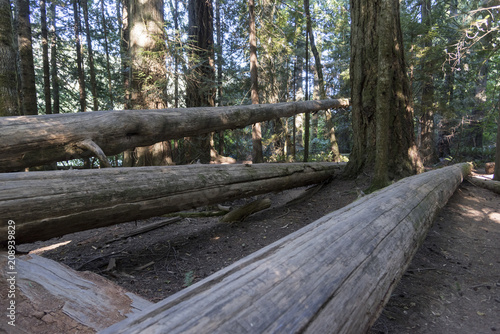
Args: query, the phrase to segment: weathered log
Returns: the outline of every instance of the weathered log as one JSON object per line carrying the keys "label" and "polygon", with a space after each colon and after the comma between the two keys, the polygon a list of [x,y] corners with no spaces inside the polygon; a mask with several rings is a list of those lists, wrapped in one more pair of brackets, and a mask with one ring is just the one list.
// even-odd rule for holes
{"label": "weathered log", "polygon": [[500,194],[500,181],[490,180],[492,179],[487,179],[475,176],[469,179],[470,182],[478,186],[480,186],[484,188],[494,192]]}
{"label": "weathered log", "polygon": [[148,146],[161,141],[198,135],[210,132],[244,127],[257,122],[270,120],[281,117],[288,117],[301,113],[336,108],[346,107],[350,104],[348,99],[339,99],[335,100],[305,101],[288,103],[201,108],[146,110],[100,111],[81,113],[11,117],[0,117],[0,171],[14,171],[55,162],[84,157],[97,156],[101,159],[107,155],[114,155],[135,147]]}
{"label": "weathered log", "polygon": [[70,233],[98,227],[180,211],[230,200],[322,182],[341,170],[344,165],[335,163],[275,163],[277,164],[233,165],[195,165],[152,167],[120,168],[93,170],[75,170],[38,172],[0,173],[0,242],[5,244],[7,237],[7,220],[16,221],[16,242],[21,243],[48,239]]}
{"label": "weathered log", "polygon": [[166,299],[143,312],[112,326],[100,334],[135,333],[365,333],[376,318],[389,298],[392,290],[423,240],[437,210],[444,205],[461,182],[465,174],[470,173],[470,164],[459,164],[404,179],[388,187],[359,199],[350,205],[326,216]]}
{"label": "weathered log", "polygon": [[[90,272],[77,272],[66,266],[45,258],[35,255],[15,256],[15,262],[8,262],[7,254],[3,251],[0,255],[1,269],[0,274],[2,305],[6,307],[3,312],[6,316],[7,303],[14,301],[14,318],[4,317],[0,323],[0,332],[11,333],[93,333],[109,326],[140,310],[147,308],[153,303],[131,293],[100,276]],[[12,320],[15,327],[6,323]],[[4,270],[9,267],[15,270]],[[10,284],[8,288],[4,283]]]}
{"label": "weathered log", "polygon": [[259,199],[251,202],[247,204],[233,210],[226,214],[221,220],[223,222],[235,222],[242,221],[252,214],[266,209],[271,206],[271,200],[268,198],[262,198],[264,199]]}

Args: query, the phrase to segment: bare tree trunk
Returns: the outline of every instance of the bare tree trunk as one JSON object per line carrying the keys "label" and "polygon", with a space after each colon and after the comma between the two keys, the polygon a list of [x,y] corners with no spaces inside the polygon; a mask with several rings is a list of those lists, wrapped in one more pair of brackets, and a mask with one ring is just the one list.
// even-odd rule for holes
{"label": "bare tree trunk", "polygon": [[77,64],[77,68],[79,87],[80,112],[86,112],[86,100],[85,79],[84,68],[82,56],[81,39],[80,41],[81,24],[79,11],[78,4],[78,0],[73,0],[74,20],[74,29],[76,46]]}
{"label": "bare tree trunk", "polygon": [[80,0],[84,16],[85,29],[87,45],[88,53],[88,60],[90,75],[90,79],[91,91],[93,99],[93,111],[99,110],[97,91],[96,77],[95,72],[93,51],[92,44],[92,40],[90,32],[89,18],[88,11],[88,0]]}
{"label": "bare tree trunk", "polygon": [[30,13],[29,0],[16,0],[16,6],[18,29],[18,42],[20,62],[21,86],[21,95],[20,97],[22,114],[27,115],[37,115],[37,101],[35,81],[34,62],[33,57],[32,38],[30,18]]}
{"label": "bare tree trunk", "polygon": [[[422,66],[424,79],[423,80],[423,86],[421,100],[420,133],[419,151],[422,159],[423,164],[433,164],[437,162],[437,154],[434,136],[434,112],[433,108],[434,100],[434,93],[433,62],[428,54],[423,60]],[[424,0],[421,4],[422,23],[425,27],[426,34],[429,33],[432,25],[431,12],[431,0]],[[429,37],[423,44],[424,48],[432,48],[432,41]]]}
{"label": "bare tree trunk", "polygon": [[[191,46],[190,55],[190,67],[187,79],[186,96],[186,107],[192,107],[209,106],[214,108],[216,92],[214,58],[213,23],[213,11],[212,0],[189,0],[188,6],[189,18],[189,37]],[[209,163],[211,159],[211,135],[205,135],[191,138],[184,143],[189,146],[187,157],[189,161],[198,161],[202,163]]]}
{"label": "bare tree trunk", "polygon": [[[306,162],[309,160],[309,155],[310,133],[310,113],[305,113],[304,137],[304,154],[303,161]],[[309,99],[309,37],[306,30],[306,40],[305,51],[306,64],[305,66],[306,70],[306,74],[305,85],[306,83],[305,92],[305,100],[308,101]]]}
{"label": "bare tree trunk", "polygon": [[0,117],[5,116],[14,116],[19,115],[17,80],[16,66],[12,66],[16,63],[16,54],[14,46],[12,23],[11,9],[9,0],[0,0],[0,85]]}
{"label": "bare tree trunk", "polygon": [[60,105],[59,82],[57,60],[57,43],[56,20],[56,5],[53,0],[50,5],[49,11],[50,29],[50,42],[51,54],[50,65],[51,69],[52,89],[52,96],[53,104],[52,111],[55,115],[60,113]]}
{"label": "bare tree trunk", "polygon": [[415,173],[422,168],[414,141],[413,122],[413,113],[410,103],[410,89],[405,70],[404,54],[399,15],[399,0],[385,0],[378,2],[367,0],[357,1],[351,0],[352,31],[351,36],[351,63],[350,67],[354,140],[353,148],[346,171],[347,175],[355,176],[364,171],[376,173],[372,186],[376,188],[386,185],[390,178],[405,176]]}
{"label": "bare tree trunk", "polygon": [[500,181],[500,96],[499,94],[499,99],[497,105],[498,112],[497,125],[497,132],[496,145],[495,164],[493,180]]}
{"label": "bare tree trunk", "polygon": [[372,196],[366,196],[309,224],[303,228],[242,259],[186,289],[161,301],[144,311],[134,315],[102,331],[101,334],[138,334],[148,331],[162,333],[282,333],[294,334],[351,333],[367,333],[381,312],[423,241],[439,209],[444,206],[472,168],[466,164],[460,164],[414,176],[396,183]]}
{"label": "bare tree trunk", "polygon": [[[319,183],[327,180],[340,172],[343,166],[335,163],[280,164],[230,165],[201,165],[131,168],[111,168],[100,170],[77,170],[60,172],[16,173],[0,173],[0,219],[6,222],[12,217],[16,217],[16,243],[48,239],[68,233],[169,213],[256,195]],[[7,240],[7,224],[0,224],[0,244]]]}
{"label": "bare tree trunk", "polygon": [[[222,80],[223,78],[222,74],[223,72],[223,47],[222,40],[223,32],[222,34],[221,15],[221,9],[220,11],[221,4],[221,0],[216,0],[216,19],[217,41],[217,88],[218,86],[217,101],[218,101],[217,105],[220,106],[224,105],[223,98]],[[218,134],[218,154],[223,156],[224,152],[224,131],[220,131]]]}
{"label": "bare tree trunk", "polygon": [[104,0],[101,0],[101,10],[102,28],[104,35],[104,42],[106,58],[106,68],[108,83],[108,94],[110,103],[107,109],[112,110],[114,109],[114,101],[112,85],[111,70],[109,51],[108,40],[108,33],[107,26],[106,13],[104,5]]}
{"label": "bare tree trunk", "polygon": [[120,32],[120,56],[122,76],[122,81],[124,93],[123,100],[124,98],[124,105],[125,109],[131,109],[130,100],[130,94],[131,66],[130,62],[129,51],[130,38],[129,19],[129,0],[116,0],[116,1]]}
{"label": "bare tree trunk", "polygon": [[21,119],[14,117],[0,117],[0,171],[12,171],[27,167],[40,166],[51,162],[67,160],[82,157],[96,156],[105,161],[107,155],[114,155],[131,148],[151,145],[163,141],[205,134],[226,129],[241,128],[260,121],[267,121],[283,117],[288,117],[308,111],[312,112],[325,109],[347,107],[350,102],[346,99],[338,100],[306,101],[265,105],[254,105],[176,109],[151,110],[97,111],[90,113],[68,113],[56,115],[36,116],[27,116]]}
{"label": "bare tree trunk", "polygon": [[45,113],[48,114],[52,114],[51,90],[50,87],[50,70],[48,50],[48,34],[47,25],[46,8],[46,4],[45,0],[40,0],[39,5],[40,3],[41,26],[42,48],[42,52],[44,87]]}
{"label": "bare tree trunk", "polygon": [[[251,86],[251,98],[252,104],[259,104],[258,74],[257,47],[255,15],[255,7],[254,0],[248,0],[249,16],[249,30],[250,52],[250,64]],[[262,141],[261,124],[256,122],[252,127],[252,142],[253,146],[252,155],[252,159],[254,163],[263,163]]]}

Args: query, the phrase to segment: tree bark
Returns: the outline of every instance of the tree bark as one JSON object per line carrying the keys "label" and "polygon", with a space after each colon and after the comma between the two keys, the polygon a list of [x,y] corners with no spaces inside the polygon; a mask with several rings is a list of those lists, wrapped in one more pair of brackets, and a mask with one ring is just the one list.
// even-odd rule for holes
{"label": "tree bark", "polygon": [[85,112],[87,108],[86,101],[85,76],[84,71],[84,66],[82,56],[82,52],[80,36],[81,32],[81,23],[79,10],[78,5],[78,0],[73,0],[74,22],[74,28],[76,49],[77,63],[77,71],[79,86],[79,92],[80,112]]}
{"label": "tree bark", "polygon": [[[79,272],[55,261],[31,253],[23,256],[16,254],[16,301],[21,299],[22,303],[17,304],[16,327],[20,329],[11,333],[35,332],[56,333],[64,333],[70,331],[81,333],[94,333],[115,323],[152,305],[152,303],[130,292],[101,276],[91,272]],[[34,326],[34,317],[35,313],[50,314],[51,321],[41,321],[37,320]],[[10,257],[6,252],[0,252],[0,265],[6,269]],[[4,269],[0,274],[0,278],[5,283],[9,277]]]}
{"label": "tree bark", "polygon": [[[493,180],[500,181],[500,108],[498,108],[497,129],[496,145],[495,162],[495,166]],[[499,99],[499,104],[500,102],[500,97]]]}
{"label": "tree bark", "polygon": [[[215,80],[214,53],[213,28],[213,11],[212,0],[189,0],[188,5],[189,29],[188,33],[189,37],[189,69],[186,81],[186,107],[194,107],[215,106],[216,89]],[[185,159],[189,162],[198,161],[202,163],[209,163],[211,160],[211,135],[205,135],[186,139],[185,144],[187,147]]]}
{"label": "tree bark", "polygon": [[111,69],[108,40],[108,31],[107,26],[106,13],[104,4],[104,0],[101,0],[101,13],[102,29],[104,36],[104,43],[106,59],[106,69],[108,84],[108,90],[109,104],[106,109],[110,110],[114,110],[114,101],[112,85]]}
{"label": "tree bark", "polygon": [[50,70],[48,48],[48,32],[47,25],[46,4],[46,0],[40,0],[40,12],[41,18],[40,20],[41,24],[42,46],[43,77],[44,85],[45,114],[52,114],[52,109],[50,75]]}
{"label": "tree bark", "polygon": [[[132,79],[131,84],[131,105],[133,109],[160,109],[166,107],[166,101],[164,92],[166,83],[165,74],[166,70],[165,66],[166,48],[164,33],[164,13],[162,0],[149,0],[147,1],[130,3],[130,52]],[[132,166],[168,165],[172,163],[170,142],[163,143],[159,142],[149,147],[139,147],[134,150],[135,157]]]}
{"label": "tree bark", "polygon": [[83,11],[84,16],[85,30],[87,46],[88,54],[88,63],[90,75],[90,83],[92,96],[93,106],[92,110],[99,110],[97,91],[96,75],[95,73],[94,58],[92,44],[92,40],[90,32],[89,16],[88,9],[88,0],[79,0]]}
{"label": "tree bark", "polygon": [[[258,74],[257,47],[255,16],[255,7],[254,0],[248,0],[249,18],[249,32],[250,54],[250,65],[251,87],[251,98],[252,104],[259,104]],[[262,142],[261,123],[255,123],[252,127],[252,159],[254,163],[262,163],[263,161]]]}
{"label": "tree bark", "polygon": [[394,288],[410,263],[412,258],[422,243],[437,211],[444,206],[470,169],[470,164],[460,164],[407,178],[371,195],[365,196],[344,208],[331,213],[282,239],[242,259],[192,286],[159,302],[152,307],[104,330],[102,334],[158,332],[171,333],[198,333],[202,332],[237,333],[366,333],[389,299]]}
{"label": "tree bark", "polygon": [[16,54],[14,45],[12,23],[12,18],[10,2],[9,0],[0,0],[0,117],[5,116],[14,116],[19,114],[17,83],[16,77],[17,79],[16,67],[12,64],[16,64]]}
{"label": "tree bark", "polygon": [[[341,171],[341,165],[333,163],[313,163],[305,164],[188,165],[184,166],[129,168],[118,168],[98,170],[80,170],[27,173],[0,173],[0,199],[0,219],[6,222],[14,216],[16,223],[16,243],[44,240],[70,233],[117,223],[150,217],[250,196],[323,182]],[[7,241],[7,224],[0,226],[0,244]]]}
{"label": "tree bark", "polygon": [[[424,165],[430,165],[435,164],[438,160],[436,146],[434,136],[434,90],[434,79],[433,75],[434,71],[433,59],[431,57],[431,52],[427,52],[423,57],[422,66],[423,86],[421,98],[420,132],[419,151]],[[432,25],[431,8],[431,0],[423,0],[421,6],[422,24],[425,30],[423,47],[428,50],[432,48],[432,38],[429,36]]]}
{"label": "tree bark", "polygon": [[131,109],[130,102],[130,80],[131,76],[130,69],[129,46],[130,39],[129,18],[129,0],[116,0],[117,14],[119,26],[120,34],[120,57],[122,77],[122,81],[124,92],[123,100],[125,109]]}
{"label": "tree bark", "polygon": [[351,36],[351,62],[350,66],[354,141],[349,163],[346,169],[347,175],[355,176],[362,172],[375,172],[374,188],[386,185],[388,179],[414,174],[422,168],[414,141],[413,120],[413,113],[410,102],[410,89],[405,69],[403,41],[399,17],[399,0],[387,0],[375,2],[369,0],[357,1],[351,0],[352,31]]}
{"label": "tree bark", "polygon": [[60,105],[59,82],[57,62],[57,44],[56,21],[56,5],[54,1],[52,1],[49,8],[50,32],[50,40],[51,56],[50,61],[52,85],[52,101],[53,99],[52,113],[56,114],[60,114]]}
{"label": "tree bark", "polygon": [[108,156],[117,154],[131,148],[152,145],[158,142],[227,129],[241,128],[260,121],[270,120],[279,117],[289,117],[305,111],[314,111],[332,108],[347,107],[349,103],[348,99],[334,100],[296,102],[266,105],[230,106],[214,108],[201,108],[149,110],[103,111],[93,112],[23,117],[22,119],[15,117],[0,117],[0,171],[13,171],[59,161],[82,157],[96,156],[94,152],[79,148],[81,142],[91,140]]}
{"label": "tree bark", "polygon": [[489,180],[478,177],[471,177],[470,179],[473,184],[478,185],[484,188],[494,192],[498,194],[500,194],[500,182],[494,179],[493,180]]}
{"label": "tree bark", "polygon": [[32,38],[30,18],[30,11],[29,0],[16,0],[16,6],[18,18],[18,42],[20,62],[21,86],[21,93],[20,102],[21,110],[23,115],[38,115],[37,105],[37,101],[35,81],[35,77],[32,42]]}

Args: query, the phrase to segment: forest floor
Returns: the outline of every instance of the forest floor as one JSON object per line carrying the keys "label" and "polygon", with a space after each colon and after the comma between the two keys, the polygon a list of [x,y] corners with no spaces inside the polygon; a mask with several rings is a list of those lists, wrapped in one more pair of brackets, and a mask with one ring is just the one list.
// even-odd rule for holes
{"label": "forest floor", "polygon": [[[153,231],[121,240],[114,240],[121,235],[166,218],[160,217],[76,233],[48,241],[22,245],[20,251],[32,251],[81,271],[92,271],[153,302],[157,302],[206,277],[240,259],[331,212],[344,206],[357,199],[359,189],[366,189],[370,179],[363,178],[356,180],[334,180],[308,199],[292,205],[285,204],[301,194],[305,187],[262,196],[272,199],[272,207],[237,223],[220,223],[218,217],[206,218],[187,218]],[[465,181],[437,216],[424,243],[417,253],[378,320],[368,333],[488,333],[500,331],[500,195],[475,186]],[[55,249],[43,251],[37,249],[66,241],[72,241]],[[224,204],[236,206],[246,203],[248,199]]]}

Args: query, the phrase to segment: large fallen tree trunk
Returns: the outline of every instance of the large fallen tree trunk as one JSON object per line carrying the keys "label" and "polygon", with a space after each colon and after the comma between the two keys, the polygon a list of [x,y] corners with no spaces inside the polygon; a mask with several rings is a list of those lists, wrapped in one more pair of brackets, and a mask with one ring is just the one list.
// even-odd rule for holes
{"label": "large fallen tree trunk", "polygon": [[342,170],[343,164],[331,163],[275,163],[277,164],[233,165],[193,165],[157,167],[116,168],[112,169],[6,173],[0,174],[0,221],[5,222],[0,227],[0,243],[5,243],[8,237],[6,222],[11,219],[16,223],[16,242],[20,243],[48,239],[70,233],[163,214],[255,195],[318,183],[326,180]]}
{"label": "large fallen tree trunk", "polygon": [[[4,318],[0,323],[0,332],[5,333],[93,333],[99,330],[104,329],[134,313],[144,309],[153,304],[140,297],[129,292],[100,276],[90,272],[77,272],[66,266],[45,258],[35,255],[15,256],[15,261],[7,261],[13,257],[4,252],[0,252],[0,266],[5,269],[0,271],[0,275],[2,291],[2,300],[6,302],[3,312]],[[15,270],[5,270],[14,266]]]}
{"label": "large fallen tree trunk", "polygon": [[343,209],[331,213],[296,232],[264,248],[146,310],[104,330],[101,334],[133,333],[365,333],[377,317],[425,236],[437,210],[445,204],[470,169],[469,164],[460,164],[429,172],[402,180],[386,188],[358,200]]}
{"label": "large fallen tree trunk", "polygon": [[202,108],[146,110],[101,111],[81,113],[32,116],[0,117],[0,171],[14,171],[29,167],[76,158],[94,156],[104,160],[106,155],[114,155],[131,148],[151,145],[161,141],[186,137],[227,129],[241,128],[254,123],[282,117],[288,117],[301,113],[349,106],[349,100],[345,99],[293,102],[288,103]]}

